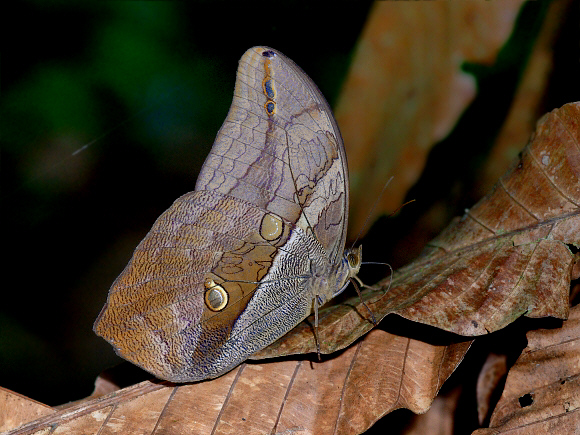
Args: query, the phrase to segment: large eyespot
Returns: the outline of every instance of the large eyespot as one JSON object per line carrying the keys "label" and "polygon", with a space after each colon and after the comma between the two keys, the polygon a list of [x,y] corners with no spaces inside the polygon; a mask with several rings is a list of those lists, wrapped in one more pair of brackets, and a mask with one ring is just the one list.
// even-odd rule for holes
{"label": "large eyespot", "polygon": [[260,234],[265,240],[269,241],[273,241],[277,239],[283,234],[284,224],[282,220],[279,216],[270,213],[266,213],[262,219],[260,227]]}
{"label": "large eyespot", "polygon": [[276,53],[270,50],[269,50],[262,52],[262,56],[269,58],[274,58],[276,55]]}
{"label": "large eyespot", "polygon": [[206,289],[205,296],[205,302],[208,308],[213,311],[217,312],[223,310],[227,306],[229,298],[227,291],[220,285],[215,283],[213,279],[209,279],[205,281],[204,285]]}

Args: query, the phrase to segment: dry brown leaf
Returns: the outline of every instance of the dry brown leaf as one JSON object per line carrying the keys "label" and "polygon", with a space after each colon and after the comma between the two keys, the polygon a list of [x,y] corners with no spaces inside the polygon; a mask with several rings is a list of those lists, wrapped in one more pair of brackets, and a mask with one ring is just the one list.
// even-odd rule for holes
{"label": "dry brown leaf", "polygon": [[37,418],[55,413],[51,407],[35,401],[7,389],[0,387],[0,430],[2,433]]}
{"label": "dry brown leaf", "polygon": [[[431,325],[460,335],[475,336],[501,329],[521,316],[566,318],[568,313],[570,284],[575,257],[567,245],[580,247],[580,103],[571,103],[549,113],[540,120],[531,143],[523,150],[521,159],[501,178],[492,191],[461,218],[456,218],[441,234],[430,243],[417,260],[395,272],[391,288],[384,294],[371,290],[364,291],[362,299],[379,320],[390,313],[396,313],[410,320]],[[347,346],[373,327],[366,309],[357,296],[341,304],[321,310],[319,332],[322,353],[329,353]],[[311,352],[316,350],[312,329],[313,319],[308,319],[271,346],[256,354],[256,358]],[[382,285],[387,286],[389,278]]]}
{"label": "dry brown leaf", "polygon": [[384,195],[371,220],[381,214],[391,212],[399,206],[408,190],[417,180],[423,169],[429,151],[433,145],[447,135],[476,94],[475,78],[461,71],[462,62],[491,64],[510,34],[522,1],[512,0],[499,3],[485,2],[375,2],[358,43],[353,61],[335,111],[343,136],[349,159],[352,198],[349,234],[358,234],[373,203],[378,196],[383,183],[375,181],[395,177],[389,188],[389,195]]}
{"label": "dry brown leaf", "polygon": [[507,359],[506,355],[498,355],[491,352],[487,358],[478,377],[476,386],[478,421],[481,426],[487,418],[493,404],[491,403],[492,397],[498,386],[504,378],[507,372]]}
{"label": "dry brown leaf", "polygon": [[442,385],[461,361],[471,342],[465,342],[446,345],[435,345],[375,330],[354,346],[332,359],[310,365],[307,361],[280,361],[267,364],[244,364],[233,371],[212,381],[177,386],[166,383],[145,382],[87,402],[77,404],[24,425],[10,434],[40,433],[56,425],[56,433],[167,433],[264,434],[297,432],[301,434],[356,434],[364,431],[385,414],[397,408],[407,408],[418,413],[426,411]]}
{"label": "dry brown leaf", "polygon": [[567,245],[580,247],[580,103],[570,103],[546,115],[539,121],[531,143],[523,150],[521,159],[501,178],[492,191],[462,217],[457,219],[431,242],[417,261],[400,270],[389,293],[379,301],[384,307],[393,306],[403,317],[463,335],[479,335],[502,328],[523,314],[529,317],[551,316],[565,319],[568,313],[569,288],[574,256]]}
{"label": "dry brown leaf", "polygon": [[479,435],[507,433],[512,434],[548,433],[553,435],[560,434],[580,434],[580,305],[571,309],[569,319],[563,322],[562,328],[536,330],[528,333],[528,345],[509,372],[503,394],[491,417],[490,428],[476,430],[474,434]]}

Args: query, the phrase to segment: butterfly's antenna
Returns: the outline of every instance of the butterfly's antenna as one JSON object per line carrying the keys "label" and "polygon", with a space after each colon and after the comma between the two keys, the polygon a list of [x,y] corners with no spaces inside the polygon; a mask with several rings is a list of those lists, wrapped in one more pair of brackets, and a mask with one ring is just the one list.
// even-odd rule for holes
{"label": "butterfly's antenna", "polygon": [[383,187],[380,193],[376,199],[369,213],[368,213],[363,225],[351,247],[351,249],[354,247],[360,238],[370,219],[379,202],[387,187],[393,179],[395,177],[391,176],[387,181]]}
{"label": "butterfly's antenna", "polygon": [[[386,293],[390,288],[392,284],[392,279],[394,272],[392,267],[390,264],[381,262],[362,262],[361,265],[363,264],[367,264],[380,265],[388,266],[390,270],[390,279],[388,287],[385,289],[384,293]],[[373,289],[379,289],[375,286],[370,286],[366,285],[362,282],[358,276],[354,276],[354,277],[351,278],[351,282],[354,278],[360,286],[363,287]]]}
{"label": "butterfly's antenna", "polygon": [[389,215],[389,217],[393,216],[395,214],[405,206],[413,202],[415,202],[415,199],[411,199],[413,200],[410,200],[401,205]]}

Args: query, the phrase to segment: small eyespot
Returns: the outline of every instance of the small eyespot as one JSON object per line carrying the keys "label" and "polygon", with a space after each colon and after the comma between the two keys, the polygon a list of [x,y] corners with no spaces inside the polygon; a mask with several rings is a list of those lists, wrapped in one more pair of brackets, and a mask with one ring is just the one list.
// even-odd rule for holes
{"label": "small eyespot", "polygon": [[275,111],[275,103],[271,101],[267,101],[267,102],[264,107],[265,107],[266,111],[268,114],[269,115],[273,115]]}
{"label": "small eyespot", "polygon": [[208,279],[204,284],[206,288],[205,297],[205,302],[208,308],[213,311],[217,312],[222,310],[228,305],[229,297],[227,291],[220,285],[215,283],[212,279]]}
{"label": "small eyespot", "polygon": [[271,100],[275,99],[275,93],[274,89],[272,85],[272,80],[268,78],[265,78],[263,82],[263,86],[264,94]]}
{"label": "small eyespot", "polygon": [[270,50],[269,50],[262,52],[262,56],[269,58],[274,58],[276,55],[276,53]]}

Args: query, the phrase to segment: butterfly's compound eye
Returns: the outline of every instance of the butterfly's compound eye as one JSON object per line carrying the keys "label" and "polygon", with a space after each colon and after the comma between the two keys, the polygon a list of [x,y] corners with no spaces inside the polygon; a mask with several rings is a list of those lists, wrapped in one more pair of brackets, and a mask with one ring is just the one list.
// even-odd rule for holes
{"label": "butterfly's compound eye", "polygon": [[353,253],[349,253],[347,256],[347,258],[349,265],[351,268],[355,268],[358,266],[359,260],[357,256]]}

